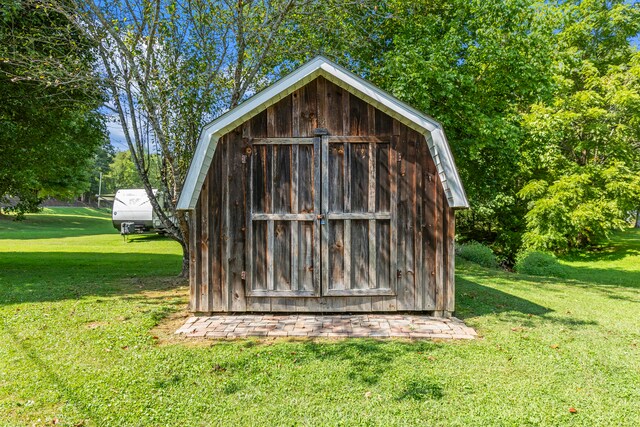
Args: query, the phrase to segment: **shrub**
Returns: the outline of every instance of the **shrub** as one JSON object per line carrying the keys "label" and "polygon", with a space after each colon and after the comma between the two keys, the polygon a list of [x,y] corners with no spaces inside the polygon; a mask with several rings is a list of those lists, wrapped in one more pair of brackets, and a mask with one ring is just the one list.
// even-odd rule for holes
{"label": "shrub", "polygon": [[519,273],[538,276],[547,276],[564,277],[566,274],[564,267],[560,264],[555,256],[549,253],[534,251],[523,251],[516,258],[516,262],[514,269]]}
{"label": "shrub", "polygon": [[498,268],[498,263],[497,259],[493,251],[489,247],[477,242],[470,242],[458,245],[456,251],[458,255],[462,258],[488,268]]}

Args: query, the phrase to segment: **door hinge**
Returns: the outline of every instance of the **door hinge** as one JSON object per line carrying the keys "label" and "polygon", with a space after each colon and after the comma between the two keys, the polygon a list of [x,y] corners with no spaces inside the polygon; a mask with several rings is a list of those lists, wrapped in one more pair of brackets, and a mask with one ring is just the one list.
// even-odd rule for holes
{"label": "door hinge", "polygon": [[400,279],[402,278],[402,271],[398,269],[397,272],[397,278]]}
{"label": "door hinge", "polygon": [[247,156],[243,154],[241,157],[241,162],[242,164],[246,164],[247,158]]}
{"label": "door hinge", "polygon": [[246,280],[246,271],[242,271],[241,274],[241,280]]}

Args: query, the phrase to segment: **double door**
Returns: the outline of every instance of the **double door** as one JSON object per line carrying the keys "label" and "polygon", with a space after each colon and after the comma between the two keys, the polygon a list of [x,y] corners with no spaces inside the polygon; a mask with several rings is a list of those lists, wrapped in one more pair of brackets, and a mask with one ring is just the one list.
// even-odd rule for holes
{"label": "double door", "polygon": [[248,296],[293,297],[395,295],[397,272],[396,242],[397,238],[397,160],[393,138],[333,136],[324,135],[313,138],[264,138],[251,140],[247,150],[249,176],[247,182],[246,271],[246,291]]}

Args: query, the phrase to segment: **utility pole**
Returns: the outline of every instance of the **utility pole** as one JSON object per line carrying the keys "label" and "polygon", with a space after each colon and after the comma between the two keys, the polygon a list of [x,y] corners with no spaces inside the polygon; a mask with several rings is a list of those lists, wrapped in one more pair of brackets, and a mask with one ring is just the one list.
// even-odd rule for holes
{"label": "utility pole", "polygon": [[100,172],[99,175],[99,191],[97,203],[98,208],[100,208],[101,194],[102,176],[102,172]]}

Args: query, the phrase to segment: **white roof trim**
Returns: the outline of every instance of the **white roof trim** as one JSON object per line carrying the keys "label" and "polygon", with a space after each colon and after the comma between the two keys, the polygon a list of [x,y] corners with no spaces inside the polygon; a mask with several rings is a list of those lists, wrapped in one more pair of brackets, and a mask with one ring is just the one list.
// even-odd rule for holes
{"label": "white roof trim", "polygon": [[452,154],[442,127],[437,121],[423,114],[359,77],[325,58],[320,56],[315,58],[283,78],[208,124],[203,129],[178,202],[177,210],[191,210],[195,208],[201,188],[213,158],[219,138],[237,127],[244,122],[313,80],[318,76],[322,76],[371,104],[411,128],[425,135],[426,140],[438,170],[450,207],[455,208],[469,208],[468,203]]}

